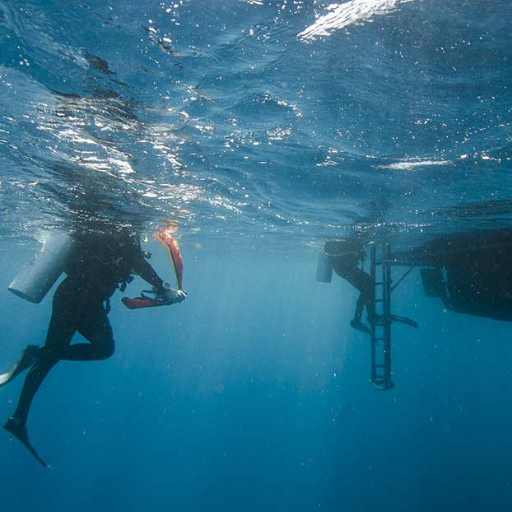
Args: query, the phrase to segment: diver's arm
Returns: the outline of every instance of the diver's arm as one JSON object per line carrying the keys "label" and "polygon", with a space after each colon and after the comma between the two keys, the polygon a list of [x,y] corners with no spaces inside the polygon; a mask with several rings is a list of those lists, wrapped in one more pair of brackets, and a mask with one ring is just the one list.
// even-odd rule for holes
{"label": "diver's arm", "polygon": [[165,292],[164,282],[158,275],[151,265],[148,263],[143,254],[139,249],[133,259],[133,268],[134,272],[151,285],[160,296]]}

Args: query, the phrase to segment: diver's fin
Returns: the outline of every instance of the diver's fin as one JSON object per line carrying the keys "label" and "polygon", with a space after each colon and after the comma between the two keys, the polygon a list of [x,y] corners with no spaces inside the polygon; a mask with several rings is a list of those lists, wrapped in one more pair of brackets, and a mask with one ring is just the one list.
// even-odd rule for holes
{"label": "diver's fin", "polygon": [[160,299],[154,299],[143,296],[139,297],[133,298],[122,297],[122,302],[127,308],[131,309],[135,309],[151,307],[170,305],[168,301]]}
{"label": "diver's fin", "polygon": [[419,324],[413,320],[406,317],[404,317],[396,315],[391,315],[392,320],[415,328],[419,328]]}
{"label": "diver's fin", "polygon": [[20,359],[13,367],[9,372],[0,375],[0,387],[6,384],[11,381],[21,373],[33,365],[37,358],[41,349],[37,346],[33,345],[28,345],[24,350],[22,355]]}
{"label": "diver's fin", "polygon": [[371,331],[369,327],[361,321],[359,320],[353,320],[350,322],[350,326],[355,329],[366,334],[370,335]]}
{"label": "diver's fin", "polygon": [[34,448],[31,444],[28,438],[27,430],[25,425],[21,426],[17,424],[13,418],[9,418],[9,419],[4,426],[4,429],[11,434],[23,444],[29,451],[38,462],[46,468],[50,470],[50,466],[42,459]]}
{"label": "diver's fin", "polygon": [[[409,318],[397,315],[391,314],[387,317],[389,322],[398,322],[415,328],[419,328],[419,324],[413,320]],[[379,326],[381,326],[385,324],[384,316],[379,314],[375,314],[372,318],[368,317],[368,321],[372,324]]]}
{"label": "diver's fin", "polygon": [[178,289],[183,290],[183,259],[177,241],[171,236],[169,232],[165,230],[162,230],[152,235],[167,251],[173,268],[175,273]]}
{"label": "diver's fin", "polygon": [[0,374],[0,387],[12,380],[11,373],[12,372],[6,372],[8,373]]}

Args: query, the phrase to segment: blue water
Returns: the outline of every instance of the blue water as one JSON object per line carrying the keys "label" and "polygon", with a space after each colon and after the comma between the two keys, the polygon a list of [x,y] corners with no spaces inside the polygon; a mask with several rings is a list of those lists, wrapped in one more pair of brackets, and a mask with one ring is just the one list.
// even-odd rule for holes
{"label": "blue water", "polygon": [[[115,297],[111,317],[117,344],[116,356],[102,363],[60,363],[49,376],[34,403],[29,425],[32,441],[54,468],[45,472],[7,433],[0,436],[0,504],[24,511],[112,510],[239,511],[508,511],[512,508],[510,380],[511,376],[510,323],[449,313],[438,300],[423,296],[419,275],[414,271],[394,298],[394,310],[420,322],[420,330],[394,325],[394,390],[379,393],[369,383],[369,348],[366,336],[348,327],[358,293],[340,278],[327,285],[315,282],[316,251],[325,238],[359,231],[405,248],[446,233],[510,228],[512,217],[512,4],[507,0],[353,0],[345,2],[273,0],[81,1],[0,1],[0,311],[0,370],[8,369],[26,344],[42,343],[51,309],[50,295],[37,307],[8,293],[7,286],[22,265],[31,260],[46,229],[103,223],[134,224],[149,232],[169,218],[176,222],[185,263],[184,285],[190,296],[181,306],[130,312]],[[22,381],[0,389],[0,418],[12,414]],[[168,271],[164,253],[152,242],[153,261],[163,275]],[[144,287],[138,280],[129,287],[133,296]]]}

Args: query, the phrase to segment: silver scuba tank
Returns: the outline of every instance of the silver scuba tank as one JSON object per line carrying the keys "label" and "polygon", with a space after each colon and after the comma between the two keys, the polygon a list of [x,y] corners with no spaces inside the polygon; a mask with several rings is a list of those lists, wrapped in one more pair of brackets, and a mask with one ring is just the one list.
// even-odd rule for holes
{"label": "silver scuba tank", "polygon": [[332,280],[333,268],[329,260],[327,253],[322,249],[321,249],[318,254],[316,274],[316,281],[324,283],[331,283]]}
{"label": "silver scuba tank", "polygon": [[55,232],[48,235],[40,252],[38,253],[33,262],[25,266],[7,288],[16,295],[24,299],[34,303],[40,303],[50,289],[60,276],[64,270],[65,265],[75,246],[75,242],[68,234],[60,232]]}

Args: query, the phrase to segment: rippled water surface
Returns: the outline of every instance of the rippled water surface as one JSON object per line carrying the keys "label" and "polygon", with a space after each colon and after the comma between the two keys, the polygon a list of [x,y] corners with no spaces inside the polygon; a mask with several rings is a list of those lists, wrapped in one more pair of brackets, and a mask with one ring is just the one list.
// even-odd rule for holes
{"label": "rippled water surface", "polygon": [[510,39],[511,2],[466,0],[353,0],[338,4],[319,1],[180,0],[174,3],[145,1],[17,2],[0,1],[0,183],[3,236],[17,237],[26,226],[54,225],[92,218],[148,224],[169,218],[178,219],[188,234],[257,237],[272,233],[281,241],[297,236],[306,241],[334,234],[356,222],[410,233],[508,225],[511,217],[511,120],[512,46]]}

